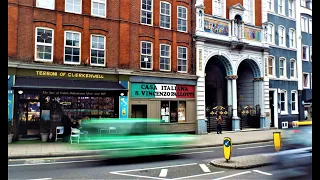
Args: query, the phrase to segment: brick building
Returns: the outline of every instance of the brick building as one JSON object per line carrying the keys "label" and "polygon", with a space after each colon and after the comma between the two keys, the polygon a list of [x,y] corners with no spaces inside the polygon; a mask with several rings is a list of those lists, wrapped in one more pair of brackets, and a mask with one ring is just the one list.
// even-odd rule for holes
{"label": "brick building", "polygon": [[[15,80],[13,85],[14,103],[13,119],[15,137],[25,137],[38,136],[39,132],[44,129],[41,122],[48,111],[52,131],[59,122],[59,113],[49,107],[44,107],[45,103],[63,102],[68,105],[62,105],[60,109],[64,112],[72,113],[75,119],[85,116],[126,118],[137,117],[160,118],[169,132],[195,131],[195,88],[196,82],[195,69],[192,53],[193,42],[192,35],[192,11],[194,7],[191,0],[59,0],[8,0],[8,75],[13,76]],[[128,105],[124,105],[118,102],[123,96]],[[94,107],[95,101],[99,102],[101,106]],[[84,103],[83,107],[79,108],[79,102]]]}

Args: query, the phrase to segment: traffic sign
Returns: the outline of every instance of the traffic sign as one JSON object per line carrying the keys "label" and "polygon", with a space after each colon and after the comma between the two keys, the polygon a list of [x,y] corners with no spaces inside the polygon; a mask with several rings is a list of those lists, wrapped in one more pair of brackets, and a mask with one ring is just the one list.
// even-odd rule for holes
{"label": "traffic sign", "polygon": [[231,138],[227,137],[225,137],[223,143],[224,158],[225,158],[227,162],[231,159],[231,155],[232,145]]}

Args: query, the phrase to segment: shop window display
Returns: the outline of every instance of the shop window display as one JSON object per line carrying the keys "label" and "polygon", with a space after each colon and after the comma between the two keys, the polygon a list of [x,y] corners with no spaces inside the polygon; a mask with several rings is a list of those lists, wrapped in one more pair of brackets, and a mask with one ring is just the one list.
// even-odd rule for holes
{"label": "shop window display", "polygon": [[166,123],[170,123],[185,122],[186,120],[186,102],[184,101],[161,101],[161,122]]}

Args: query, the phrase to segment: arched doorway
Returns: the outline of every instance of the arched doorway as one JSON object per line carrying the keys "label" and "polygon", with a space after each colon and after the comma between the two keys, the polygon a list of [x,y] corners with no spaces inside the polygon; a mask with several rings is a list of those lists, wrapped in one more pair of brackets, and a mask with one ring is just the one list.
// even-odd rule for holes
{"label": "arched doorway", "polygon": [[259,88],[260,86],[257,81],[261,76],[259,67],[255,61],[250,59],[245,59],[239,64],[237,72],[238,77],[237,82],[237,101],[238,117],[241,117],[240,124],[240,129],[253,128],[260,128],[260,111],[261,113],[260,106],[260,97],[259,95],[263,88]]}
{"label": "arched doorway", "polygon": [[228,100],[228,88],[230,88],[227,83],[226,76],[232,74],[232,67],[228,59],[221,55],[215,55],[210,58],[207,63],[205,67],[205,97],[206,113],[206,117],[208,120],[208,132],[216,131],[217,126],[217,122],[216,118],[218,114],[222,114],[223,118],[222,129],[225,130],[232,130],[232,112],[231,114],[232,109],[227,105],[231,105],[230,96]]}

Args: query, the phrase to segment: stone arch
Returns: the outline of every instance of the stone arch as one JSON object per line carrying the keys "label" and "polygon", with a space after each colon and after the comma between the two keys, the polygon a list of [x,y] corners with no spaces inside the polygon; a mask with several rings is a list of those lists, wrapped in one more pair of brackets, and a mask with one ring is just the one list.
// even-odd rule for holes
{"label": "stone arch", "polygon": [[212,57],[216,56],[223,64],[225,68],[227,75],[233,75],[234,73],[231,59],[224,53],[214,52],[216,53],[212,53],[205,59],[204,66],[205,67],[206,67],[208,62]]}
{"label": "stone arch", "polygon": [[239,60],[236,67],[236,72],[238,72],[238,69],[240,65],[243,61],[246,61],[250,66],[253,72],[253,76],[254,78],[258,78],[262,77],[263,74],[261,70],[261,66],[260,66],[258,61],[255,58],[251,57],[247,58],[249,57],[245,57],[241,59],[240,58],[240,62]]}

